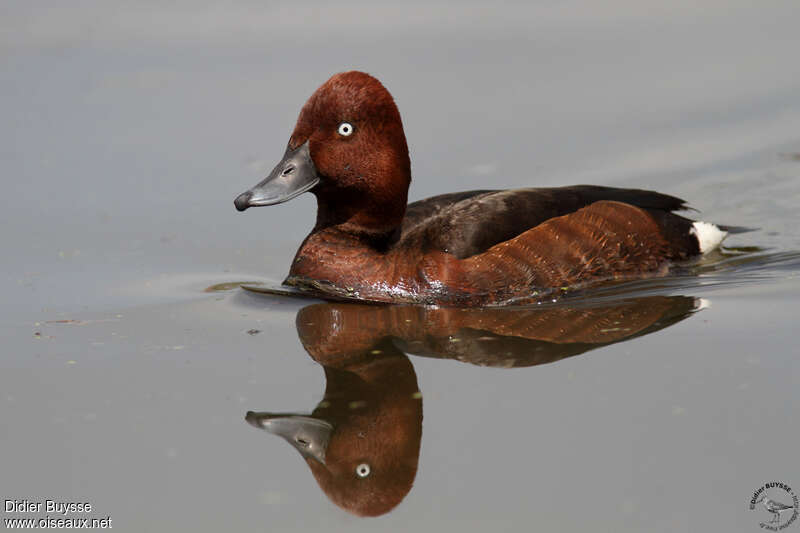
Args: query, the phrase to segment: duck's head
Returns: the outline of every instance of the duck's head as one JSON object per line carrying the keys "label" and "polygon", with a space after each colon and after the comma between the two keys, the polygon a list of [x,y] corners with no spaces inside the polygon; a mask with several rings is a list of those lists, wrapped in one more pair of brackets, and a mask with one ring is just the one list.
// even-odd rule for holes
{"label": "duck's head", "polygon": [[372,235],[390,232],[399,227],[405,212],[410,176],[410,161],[400,115],[391,95],[377,79],[363,72],[351,71],[334,75],[311,96],[302,109],[282,160],[264,180],[235,199],[235,207],[242,212],[249,207],[271,205],[287,201],[308,190],[318,198],[317,227],[339,226],[343,230]]}

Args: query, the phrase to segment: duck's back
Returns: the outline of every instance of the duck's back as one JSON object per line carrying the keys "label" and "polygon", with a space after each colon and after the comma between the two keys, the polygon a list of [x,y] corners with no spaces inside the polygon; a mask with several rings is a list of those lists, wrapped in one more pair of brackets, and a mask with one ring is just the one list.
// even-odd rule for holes
{"label": "duck's back", "polygon": [[[651,191],[584,185],[556,188],[531,188],[512,190],[480,190],[440,195],[409,204],[396,248],[444,252],[461,259],[481,254],[496,245],[512,239],[552,219],[569,215],[597,202],[606,201],[620,202],[639,209],[663,228],[665,238],[676,245],[681,255],[692,255],[698,253],[695,239],[691,237],[692,221],[674,214],[676,210],[686,209],[685,202],[679,198]],[[593,237],[581,228],[588,229],[583,218],[568,218],[558,224],[565,236],[559,247],[565,247]],[[605,211],[609,216],[615,209],[608,206]]]}

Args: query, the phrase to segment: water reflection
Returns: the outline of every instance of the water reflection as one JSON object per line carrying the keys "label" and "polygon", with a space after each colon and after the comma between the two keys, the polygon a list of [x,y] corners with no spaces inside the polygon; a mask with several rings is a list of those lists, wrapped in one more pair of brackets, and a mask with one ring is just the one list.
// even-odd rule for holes
{"label": "water reflection", "polygon": [[[305,458],[318,484],[333,502],[350,512],[362,516],[374,516],[386,513],[397,505],[409,491],[416,474],[422,429],[422,403],[413,366],[408,358],[387,339],[371,345],[339,353],[329,351],[322,345],[307,345],[310,355],[324,367],[326,379],[325,397],[309,416],[268,413],[247,413],[247,420],[255,426],[286,438]],[[298,314],[298,321],[303,319],[304,310]]]}
{"label": "water reflection", "polygon": [[358,516],[376,516],[389,512],[408,494],[416,474],[422,431],[422,401],[414,368],[406,353],[449,359],[490,367],[522,367],[548,363],[657,331],[683,320],[702,307],[701,300],[682,296],[650,296],[601,305],[558,306],[533,309],[463,309],[365,305],[346,303],[324,303],[307,306],[297,313],[296,324],[301,343],[310,356],[324,368],[327,383],[324,397],[311,414],[289,413],[247,412],[247,422],[285,439],[302,454],[322,490],[339,506]]}

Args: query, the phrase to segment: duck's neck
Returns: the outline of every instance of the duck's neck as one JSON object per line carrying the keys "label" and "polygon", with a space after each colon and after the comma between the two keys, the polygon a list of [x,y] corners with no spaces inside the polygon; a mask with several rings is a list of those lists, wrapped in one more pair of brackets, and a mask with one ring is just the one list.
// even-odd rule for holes
{"label": "duck's neck", "polygon": [[396,193],[384,201],[372,194],[368,197],[360,191],[347,190],[323,191],[316,192],[318,206],[316,223],[309,238],[320,232],[340,243],[351,241],[352,245],[370,248],[377,252],[384,252],[399,239],[402,222],[406,208],[407,191],[400,196]]}

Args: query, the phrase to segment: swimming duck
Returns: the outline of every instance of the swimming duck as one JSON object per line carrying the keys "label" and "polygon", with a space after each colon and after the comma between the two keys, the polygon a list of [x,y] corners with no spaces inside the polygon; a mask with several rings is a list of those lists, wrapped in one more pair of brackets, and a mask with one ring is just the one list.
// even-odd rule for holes
{"label": "swimming duck", "polygon": [[337,73],[316,90],[303,107],[283,157],[266,179],[234,199],[237,210],[283,203],[307,191],[316,196],[318,208],[315,226],[300,246],[284,284],[312,289],[325,295],[383,302],[417,303],[456,306],[478,306],[530,300],[563,288],[603,281],[665,275],[672,263],[686,260],[717,247],[728,233],[713,224],[692,221],[673,212],[688,208],[682,199],[652,191],[586,185],[508,190],[480,190],[445,194],[406,204],[411,175],[408,149],[400,114],[389,91],[375,78],[360,71]]}

